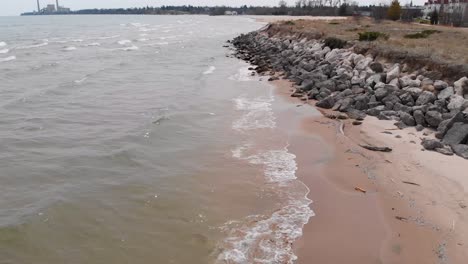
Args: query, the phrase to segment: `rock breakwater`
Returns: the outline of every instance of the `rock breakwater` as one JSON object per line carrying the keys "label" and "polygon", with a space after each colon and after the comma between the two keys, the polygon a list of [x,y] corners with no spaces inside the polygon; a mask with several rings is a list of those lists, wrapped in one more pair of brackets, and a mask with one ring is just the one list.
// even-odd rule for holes
{"label": "rock breakwater", "polygon": [[442,79],[443,74],[421,68],[416,70],[405,64],[383,62],[376,59],[370,54],[357,54],[351,46],[342,48],[328,47],[322,39],[303,38],[299,35],[269,34],[269,26],[262,30],[239,36],[231,42],[236,49],[236,57],[256,65],[255,71],[260,74],[281,75],[295,84],[295,91],[290,95],[305,100],[316,100],[316,107],[342,112],[352,119],[363,120],[368,114],[384,120],[394,120],[397,127],[401,129],[414,125],[418,131],[427,128],[435,133],[435,139],[431,138],[424,140],[422,145],[426,149],[448,155],[456,154],[468,160],[468,78],[464,77],[454,81]]}

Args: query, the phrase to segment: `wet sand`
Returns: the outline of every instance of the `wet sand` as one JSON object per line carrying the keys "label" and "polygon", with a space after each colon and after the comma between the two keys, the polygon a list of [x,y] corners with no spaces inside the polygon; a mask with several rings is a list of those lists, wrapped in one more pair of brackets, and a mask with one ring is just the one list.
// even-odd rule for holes
{"label": "wet sand", "polygon": [[[299,263],[464,263],[468,257],[468,213],[467,204],[468,174],[466,170],[468,161],[456,156],[444,156],[438,153],[422,151],[420,142],[424,132],[417,132],[413,129],[398,130],[391,121],[381,121],[368,116],[362,125],[354,126],[350,120],[334,120],[324,117],[311,116],[302,118],[298,128],[289,139],[290,151],[297,156],[298,169],[297,175],[310,189],[309,198],[313,200],[311,206],[316,214],[305,227],[303,237],[295,246]],[[303,103],[296,99],[289,97],[291,86],[289,82],[281,80],[274,82],[277,92],[293,104],[312,108],[314,102]],[[388,146],[394,150],[389,153],[375,152],[364,149],[358,144],[370,144],[378,146]],[[317,137],[322,140],[309,140]],[[355,190],[356,186],[363,191]]]}

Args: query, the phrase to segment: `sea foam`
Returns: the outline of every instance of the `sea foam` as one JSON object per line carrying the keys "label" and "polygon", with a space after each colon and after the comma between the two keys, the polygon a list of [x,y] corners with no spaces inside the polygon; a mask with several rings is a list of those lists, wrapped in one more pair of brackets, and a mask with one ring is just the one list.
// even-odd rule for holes
{"label": "sea foam", "polygon": [[4,42],[0,42],[0,47],[3,47],[8,45]]}
{"label": "sea foam", "polygon": [[31,45],[20,46],[15,49],[29,49],[41,47],[46,46],[50,43],[46,42],[42,42],[44,43],[40,43]]}
{"label": "sea foam", "polygon": [[271,108],[271,104],[274,100],[272,96],[266,97],[259,97],[251,99],[242,96],[234,99],[235,105],[237,110],[240,110],[245,112],[240,118],[233,122],[232,128],[239,131],[243,131],[255,129],[266,128],[272,128],[276,127],[275,118]]}
{"label": "sea foam", "polygon": [[2,49],[1,51],[0,49],[0,54],[5,54],[9,52],[9,49]]}
{"label": "sea foam", "polygon": [[[229,236],[221,243],[222,251],[217,260],[218,263],[233,263],[237,264],[252,263],[280,263],[292,264],[297,258],[293,251],[292,245],[302,234],[303,227],[314,214],[309,205],[313,202],[307,198],[308,188],[296,179],[297,165],[295,161],[295,155],[289,152],[287,148],[267,151],[252,155],[245,155],[246,150],[250,148],[252,144],[248,143],[231,151],[234,158],[248,161],[252,164],[263,166],[265,179],[269,184],[275,186],[276,190],[285,200],[281,208],[270,215],[252,215],[241,221],[230,221],[220,228],[227,232]],[[297,188],[301,183],[303,188]]]}
{"label": "sea foam", "polygon": [[4,58],[0,58],[0,62],[6,62],[16,60],[16,56],[11,56]]}
{"label": "sea foam", "polygon": [[210,66],[207,70],[202,73],[205,75],[212,74],[216,69],[216,67],[214,66]]}

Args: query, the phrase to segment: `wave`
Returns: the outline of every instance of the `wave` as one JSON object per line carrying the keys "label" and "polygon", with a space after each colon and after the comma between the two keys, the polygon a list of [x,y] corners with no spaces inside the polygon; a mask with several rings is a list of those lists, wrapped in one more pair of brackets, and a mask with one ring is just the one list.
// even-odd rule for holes
{"label": "wave", "polygon": [[292,264],[297,258],[293,251],[292,244],[302,236],[302,231],[304,226],[315,213],[308,207],[312,202],[307,196],[309,189],[301,182],[296,180],[297,165],[295,161],[295,155],[289,152],[287,148],[276,150],[272,150],[249,156],[244,155],[245,151],[250,148],[251,144],[246,144],[232,151],[233,157],[247,161],[252,164],[264,166],[264,175],[267,182],[274,185],[279,193],[286,198],[282,207],[269,215],[252,215],[241,221],[230,222],[221,227],[229,234],[221,244],[222,252],[218,255],[217,263],[231,263],[235,264],[252,263],[271,263]]}
{"label": "wave", "polygon": [[275,128],[276,126],[275,118],[271,108],[271,104],[274,100],[273,96],[267,97],[259,97],[251,99],[242,97],[243,96],[234,99],[237,110],[240,110],[246,112],[239,119],[233,122],[232,128],[236,130],[241,131],[264,128]]}
{"label": "wave", "polygon": [[9,52],[9,49],[2,49],[1,51],[0,49],[0,54],[5,54]]}
{"label": "wave", "polygon": [[76,50],[76,47],[72,46],[68,46],[70,47],[66,47],[62,50],[65,51],[71,51]]}
{"label": "wave", "polygon": [[16,56],[11,56],[4,58],[0,58],[0,62],[6,62],[16,60]]}
{"label": "wave", "polygon": [[111,36],[98,37],[95,39],[102,40],[111,39],[120,37],[120,35],[115,35]]}
{"label": "wave", "polygon": [[8,44],[4,42],[0,42],[0,47],[8,46],[6,45]]}
{"label": "wave", "polygon": [[101,44],[97,42],[93,42],[93,43],[86,44],[85,46],[100,46]]}
{"label": "wave", "polygon": [[238,73],[235,74],[229,77],[229,80],[238,81],[248,81],[252,80],[251,76],[252,70],[251,72],[248,68],[250,67],[243,67],[238,70]]}
{"label": "wave", "polygon": [[21,49],[19,50],[25,49],[29,49],[41,47],[49,45],[49,43],[47,42],[42,42],[44,43],[40,43],[31,45],[19,46],[15,48],[17,49]]}
{"label": "wave", "polygon": [[139,49],[139,47],[133,45],[133,46],[126,47],[124,48],[120,48],[116,50],[130,51],[134,51]]}
{"label": "wave", "polygon": [[126,45],[131,43],[133,41],[129,40],[120,40],[119,39],[118,44],[122,45]]}
{"label": "wave", "polygon": [[216,69],[216,67],[214,66],[210,66],[207,70],[203,72],[203,76],[204,75],[212,74]]}

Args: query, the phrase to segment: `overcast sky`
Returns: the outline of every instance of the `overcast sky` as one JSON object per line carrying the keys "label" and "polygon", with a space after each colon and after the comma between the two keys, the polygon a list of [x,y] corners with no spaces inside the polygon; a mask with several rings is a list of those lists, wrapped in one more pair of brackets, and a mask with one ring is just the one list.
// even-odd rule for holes
{"label": "overcast sky", "polygon": [[[59,0],[59,5],[69,7],[74,10],[89,8],[119,8],[151,6],[172,5],[199,5],[204,6],[227,5],[238,6],[246,4],[247,5],[265,5],[274,6],[278,4],[279,0]],[[0,16],[17,15],[23,12],[36,10],[37,8],[36,0],[0,0]],[[372,3],[390,2],[390,0],[358,0],[359,3],[366,4]],[[42,6],[55,3],[55,0],[40,0]],[[422,4],[425,0],[413,0],[413,3],[418,4]],[[297,0],[285,0],[292,5]],[[402,4],[406,3],[406,0],[399,0]]]}

